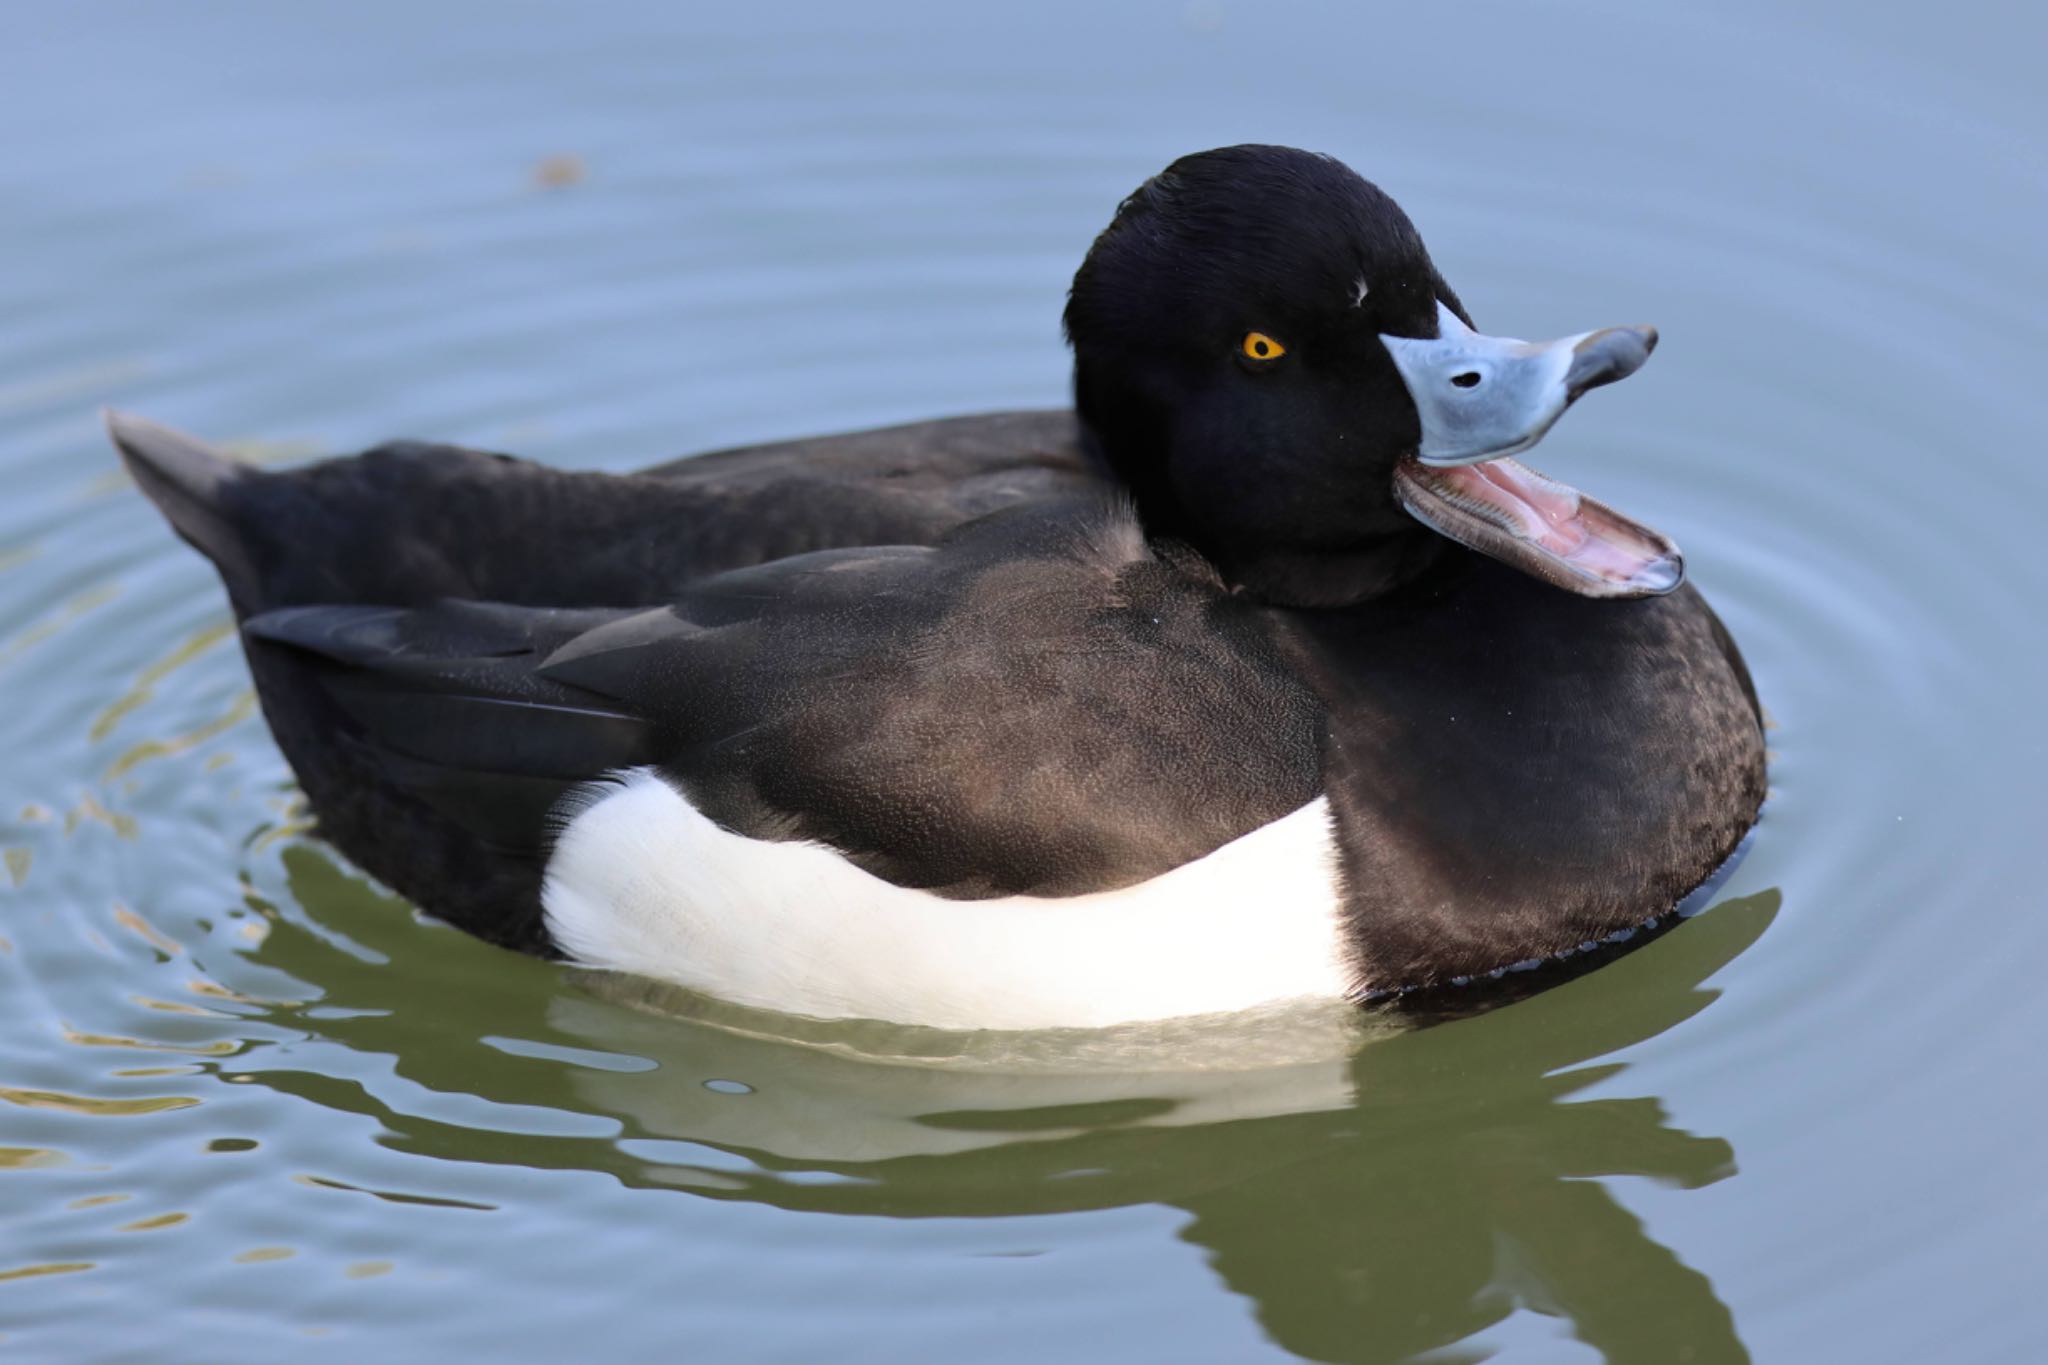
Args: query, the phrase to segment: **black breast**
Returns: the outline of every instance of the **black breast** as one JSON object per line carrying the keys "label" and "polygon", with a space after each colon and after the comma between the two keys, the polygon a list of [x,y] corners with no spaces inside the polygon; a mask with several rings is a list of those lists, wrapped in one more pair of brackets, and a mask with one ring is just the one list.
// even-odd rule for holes
{"label": "black breast", "polygon": [[1446,580],[1344,613],[1284,612],[1283,634],[1331,716],[1324,770],[1339,836],[1352,933],[1368,988],[1426,985],[1564,951],[1664,913],[1726,859],[1753,822],[1765,789],[1759,713],[1746,670],[1721,624],[1690,586],[1664,598],[1605,603],[1566,595],[1493,562],[1469,555]]}

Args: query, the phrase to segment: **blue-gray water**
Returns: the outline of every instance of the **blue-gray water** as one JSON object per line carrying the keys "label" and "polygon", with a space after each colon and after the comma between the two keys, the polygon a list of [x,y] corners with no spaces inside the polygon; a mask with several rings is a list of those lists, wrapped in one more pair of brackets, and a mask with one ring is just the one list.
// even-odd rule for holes
{"label": "blue-gray water", "polygon": [[[922,6],[15,5],[0,41],[0,1358],[31,1360],[1079,1360],[2018,1361],[2040,1352],[2043,1092],[2044,507],[2043,15],[2036,8],[1868,3],[1378,5],[1230,0]],[[1161,1034],[995,1041],[803,1025],[625,989],[477,945],[380,896],[316,842],[258,717],[215,579],[116,475],[93,414],[114,403],[286,460],[410,433],[609,469],[736,442],[1064,398],[1058,312],[1067,275],[1121,194],[1180,152],[1252,139],[1337,153],[1401,198],[1482,326],[1526,336],[1653,320],[1666,340],[1648,371],[1567,418],[1538,463],[1673,535],[1747,652],[1774,720],[1771,804],[1748,859],[1703,917],[1568,988],[1479,1019],[1395,1037],[1322,1013]]]}

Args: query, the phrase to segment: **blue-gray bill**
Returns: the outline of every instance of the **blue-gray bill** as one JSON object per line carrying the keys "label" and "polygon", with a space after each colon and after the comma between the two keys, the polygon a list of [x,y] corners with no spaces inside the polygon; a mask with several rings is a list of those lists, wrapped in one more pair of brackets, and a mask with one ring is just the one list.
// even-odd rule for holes
{"label": "blue-gray bill", "polygon": [[1565,589],[1586,596],[1631,598],[1669,593],[1683,581],[1683,557],[1668,537],[1508,457],[1536,444],[1581,393],[1629,376],[1647,360],[1658,339],[1652,327],[1615,327],[1536,343],[1479,334],[1439,302],[1439,336],[1432,338],[1381,336],[1418,410],[1421,432],[1417,451],[1397,466],[1394,487],[1405,509],[1432,530]]}

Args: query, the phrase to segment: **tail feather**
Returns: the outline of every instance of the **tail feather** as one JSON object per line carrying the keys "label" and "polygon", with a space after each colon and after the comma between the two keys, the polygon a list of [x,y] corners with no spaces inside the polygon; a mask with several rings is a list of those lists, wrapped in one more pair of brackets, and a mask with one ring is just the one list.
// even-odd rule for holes
{"label": "tail feather", "polygon": [[257,581],[246,530],[238,523],[238,514],[253,484],[267,477],[198,439],[141,417],[108,409],[104,414],[107,432],[139,486],[183,538],[208,557],[220,572],[238,609],[247,610],[255,605],[251,595]]}

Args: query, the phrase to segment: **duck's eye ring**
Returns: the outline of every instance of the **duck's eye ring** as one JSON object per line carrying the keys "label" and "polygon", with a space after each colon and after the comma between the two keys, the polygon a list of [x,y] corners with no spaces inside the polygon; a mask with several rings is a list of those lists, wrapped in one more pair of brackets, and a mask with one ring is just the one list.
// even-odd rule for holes
{"label": "duck's eye ring", "polygon": [[1257,331],[1246,333],[1241,343],[1241,354],[1249,359],[1259,361],[1272,361],[1284,356],[1287,348],[1270,335]]}

